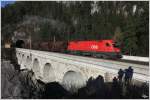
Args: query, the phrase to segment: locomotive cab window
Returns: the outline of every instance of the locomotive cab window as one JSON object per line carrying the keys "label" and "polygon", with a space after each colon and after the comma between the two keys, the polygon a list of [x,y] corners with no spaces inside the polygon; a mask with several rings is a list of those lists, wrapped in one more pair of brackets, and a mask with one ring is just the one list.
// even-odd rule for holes
{"label": "locomotive cab window", "polygon": [[111,45],[109,43],[105,43],[107,44],[105,45],[109,47]]}

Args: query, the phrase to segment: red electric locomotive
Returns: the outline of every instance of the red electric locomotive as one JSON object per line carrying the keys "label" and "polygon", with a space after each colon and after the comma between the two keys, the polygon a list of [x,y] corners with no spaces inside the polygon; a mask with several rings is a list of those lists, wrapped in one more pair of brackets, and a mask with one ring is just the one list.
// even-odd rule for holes
{"label": "red electric locomotive", "polygon": [[122,56],[120,52],[120,50],[113,40],[102,40],[96,41],[92,40],[94,41],[73,41],[69,42],[67,50],[72,53],[75,54],[79,54],[88,55],[104,58],[122,58]]}
{"label": "red electric locomotive", "polygon": [[[95,41],[97,40],[92,40],[90,41],[69,41],[71,42],[64,41],[48,42],[36,43],[36,45],[33,45],[32,43],[32,49],[36,49],[37,51],[37,49],[45,51],[57,52],[68,53],[83,55],[87,55],[92,56],[103,58],[122,58],[122,56],[120,52],[120,50],[116,44],[113,40],[103,40]],[[22,45],[18,46],[18,47],[22,47],[20,46]]]}

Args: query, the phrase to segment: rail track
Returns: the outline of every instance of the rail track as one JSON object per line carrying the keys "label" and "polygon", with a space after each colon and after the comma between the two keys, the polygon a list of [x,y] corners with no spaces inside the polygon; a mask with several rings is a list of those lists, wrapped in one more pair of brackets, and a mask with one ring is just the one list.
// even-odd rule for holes
{"label": "rail track", "polygon": [[[149,62],[137,61],[133,60],[121,59],[109,59],[101,58],[90,56],[79,56],[82,57],[86,57],[91,58],[102,59],[110,61],[123,62],[127,63],[131,63],[132,65],[132,63],[135,64],[145,65],[149,65]],[[74,56],[78,56],[80,55],[76,55]]]}

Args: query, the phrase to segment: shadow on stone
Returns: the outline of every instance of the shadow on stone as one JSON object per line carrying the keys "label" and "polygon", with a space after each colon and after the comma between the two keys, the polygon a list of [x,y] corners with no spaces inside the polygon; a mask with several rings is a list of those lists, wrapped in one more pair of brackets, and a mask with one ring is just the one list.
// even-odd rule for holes
{"label": "shadow on stone", "polygon": [[43,94],[43,99],[55,99],[64,98],[70,94],[70,93],[66,90],[57,82],[50,82],[52,83],[47,83],[45,86],[45,90]]}

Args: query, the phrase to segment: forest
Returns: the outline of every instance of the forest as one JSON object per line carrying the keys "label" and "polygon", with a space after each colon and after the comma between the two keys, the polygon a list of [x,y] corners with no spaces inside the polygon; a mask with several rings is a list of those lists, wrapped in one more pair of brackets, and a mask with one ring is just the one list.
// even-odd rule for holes
{"label": "forest", "polygon": [[134,56],[142,56],[149,57],[149,2],[147,1],[16,1],[15,3],[9,4],[5,7],[1,7],[1,33],[3,40],[12,38],[16,30],[20,31],[25,32],[27,36],[31,35],[33,43],[44,41],[62,41],[93,40],[110,39],[114,39],[119,45],[123,54],[126,54]]}

